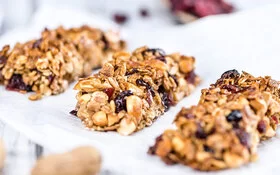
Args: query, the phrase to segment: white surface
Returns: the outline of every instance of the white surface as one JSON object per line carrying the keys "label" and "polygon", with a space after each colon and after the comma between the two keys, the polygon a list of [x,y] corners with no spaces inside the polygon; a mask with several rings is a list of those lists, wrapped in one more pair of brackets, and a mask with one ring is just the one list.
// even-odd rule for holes
{"label": "white surface", "polygon": [[[64,151],[82,144],[92,144],[101,150],[104,162],[103,168],[108,170],[114,174],[205,174],[180,165],[166,166],[156,157],[145,154],[149,148],[154,142],[154,138],[171,125],[175,113],[179,111],[182,106],[188,106],[197,102],[201,87],[206,87],[220,76],[226,70],[235,68],[248,71],[255,75],[271,75],[276,79],[280,79],[278,68],[280,52],[279,46],[280,34],[280,25],[279,21],[280,15],[280,6],[268,6],[261,9],[230,15],[211,17],[200,20],[189,25],[176,28],[162,29],[131,30],[127,29],[123,31],[129,43],[130,50],[144,44],[154,47],[160,47],[168,51],[179,51],[185,54],[191,54],[197,58],[197,71],[204,81],[201,85],[190,97],[185,99],[159,119],[150,127],[128,137],[121,136],[116,133],[110,132],[104,133],[85,130],[78,119],[68,114],[75,107],[75,92],[71,88],[61,95],[49,97],[37,102],[32,102],[27,99],[27,95],[6,91],[0,86],[0,119],[35,141],[45,146],[54,152]],[[272,174],[278,171],[277,155],[280,155],[280,143],[277,137],[263,143],[260,147],[259,152],[260,157],[259,161],[237,169],[222,171],[218,173],[237,174]],[[24,40],[38,35],[36,27],[31,29],[18,30],[6,35],[0,40],[0,44],[12,43],[19,40]],[[77,24],[75,19],[66,21],[66,25]],[[86,18],[93,21],[90,17],[81,15],[81,19]],[[51,24],[52,20],[43,22]],[[38,20],[33,23],[37,24]]]}

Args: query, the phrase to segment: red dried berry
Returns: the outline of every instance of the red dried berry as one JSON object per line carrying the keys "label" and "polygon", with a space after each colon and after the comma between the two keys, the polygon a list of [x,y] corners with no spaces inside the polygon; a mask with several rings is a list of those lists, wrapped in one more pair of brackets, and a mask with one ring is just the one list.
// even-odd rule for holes
{"label": "red dried berry", "polygon": [[232,5],[225,2],[223,1],[225,0],[170,0],[171,8],[172,11],[175,12],[179,11],[189,13],[197,17],[202,17],[210,15],[220,14],[227,13],[231,13],[234,9]]}
{"label": "red dried berry", "polygon": [[279,123],[278,118],[274,115],[271,117],[272,119],[275,123],[276,124],[278,124]]}
{"label": "red dried berry", "polygon": [[265,133],[266,131],[266,124],[264,120],[262,120],[258,123],[257,128],[257,130],[261,133]]}
{"label": "red dried berry", "polygon": [[125,14],[117,13],[113,16],[114,21],[119,24],[124,24],[128,19],[128,18]]}
{"label": "red dried berry", "polygon": [[106,93],[109,99],[110,100],[113,94],[115,89],[113,88],[107,88],[102,91],[105,93]]}
{"label": "red dried berry", "polygon": [[136,82],[137,85],[140,86],[145,86],[149,94],[153,95],[151,96],[154,97],[155,95],[155,93],[153,89],[148,83],[141,79],[137,79]]}

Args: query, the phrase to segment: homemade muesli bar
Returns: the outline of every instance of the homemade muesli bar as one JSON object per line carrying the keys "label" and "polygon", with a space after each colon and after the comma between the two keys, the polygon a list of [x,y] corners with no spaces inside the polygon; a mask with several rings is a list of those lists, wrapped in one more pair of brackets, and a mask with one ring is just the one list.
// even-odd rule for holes
{"label": "homemade muesli bar", "polygon": [[30,100],[36,100],[45,95],[50,95],[62,93],[67,88],[69,83],[81,77],[90,75],[93,69],[101,66],[103,62],[111,58],[113,52],[123,50],[125,47],[125,43],[119,37],[117,33],[109,32],[103,32],[99,29],[91,28],[87,26],[83,26],[78,28],[65,29],[62,27],[52,30],[45,29],[42,33],[40,39],[32,40],[22,44],[18,42],[11,51],[9,46],[4,46],[0,54],[0,81],[3,81],[6,86],[6,89],[24,92],[32,91],[37,93],[30,96]]}
{"label": "homemade muesli bar", "polygon": [[71,112],[77,115],[83,122],[87,128],[100,131],[116,130],[123,135],[128,135],[152,124],[155,119],[169,109],[170,106],[174,105],[185,96],[189,95],[192,90],[197,86],[200,80],[194,72],[195,66],[195,58],[181,55],[178,53],[167,55],[162,49],[151,49],[147,47],[142,47],[135,50],[132,54],[125,52],[118,52],[114,54],[112,61],[105,63],[101,70],[96,74],[87,78],[81,79],[76,85],[74,89],[79,90],[76,97],[78,101],[75,110]]}
{"label": "homemade muesli bar", "polygon": [[239,167],[240,166],[256,159],[256,150],[260,140],[274,136],[278,124],[280,111],[279,96],[279,83],[269,77],[256,77],[244,72],[240,75],[237,71],[233,70],[224,73],[218,81],[207,89],[202,90],[202,94],[198,105],[187,108],[183,108],[177,115],[175,120],[176,130],[166,130],[162,135],[157,138],[154,146],[149,149],[149,153],[158,155],[164,161],[170,164],[177,163],[181,163],[202,171],[208,171]]}

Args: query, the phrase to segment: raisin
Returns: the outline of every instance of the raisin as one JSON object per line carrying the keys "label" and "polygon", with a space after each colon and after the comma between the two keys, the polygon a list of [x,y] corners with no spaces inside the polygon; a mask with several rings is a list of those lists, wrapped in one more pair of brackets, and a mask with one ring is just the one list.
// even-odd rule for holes
{"label": "raisin", "polygon": [[163,93],[162,94],[162,98],[161,96],[162,103],[165,109],[165,113],[166,112],[169,110],[170,106],[174,104],[173,98],[168,94],[170,93],[165,92]]}
{"label": "raisin", "polygon": [[125,97],[128,96],[133,95],[133,93],[129,90],[125,91],[123,91],[118,94],[114,101],[116,106],[116,113],[120,112],[122,110],[126,110],[126,101]]}
{"label": "raisin", "polygon": [[233,93],[237,93],[243,90],[237,86],[228,84],[229,85],[223,85],[222,88],[223,89],[229,90],[228,91]]}
{"label": "raisin", "polygon": [[69,112],[71,115],[77,116],[77,112],[79,112],[77,110],[73,110]]}
{"label": "raisin", "polygon": [[115,14],[114,14],[113,18],[116,23],[119,24],[124,24],[128,19],[128,18],[125,14],[117,13]]}
{"label": "raisin", "polygon": [[165,63],[166,63],[166,60],[164,56],[160,56],[155,58],[155,59],[159,60]]}
{"label": "raisin", "polygon": [[203,146],[205,152],[214,153],[214,150],[208,146],[206,145]]}
{"label": "raisin", "polygon": [[240,74],[237,70],[233,69],[234,70],[230,70],[225,72],[221,75],[221,79],[226,79],[235,78],[239,76]]}
{"label": "raisin", "polygon": [[31,90],[31,86],[26,85],[23,81],[22,76],[19,74],[13,74],[6,87],[7,90],[18,91],[22,91],[20,90],[30,92]]}
{"label": "raisin", "polygon": [[239,122],[242,118],[242,113],[238,110],[233,110],[230,114],[226,116],[226,118],[228,122]]}
{"label": "raisin", "polygon": [[168,73],[169,76],[172,77],[172,78],[175,82],[178,86],[178,81],[175,75],[172,75]]}
{"label": "raisin", "polygon": [[52,83],[55,77],[54,75],[50,75],[48,76],[49,84],[53,84]]}
{"label": "raisin", "polygon": [[138,69],[134,68],[130,71],[125,73],[127,74],[124,75],[128,76],[131,75],[135,73],[138,73],[139,72]]}
{"label": "raisin", "polygon": [[259,121],[259,122],[257,126],[257,130],[261,133],[265,133],[266,131],[266,124],[264,120],[263,120]]}
{"label": "raisin", "polygon": [[248,147],[250,146],[249,139],[250,141],[250,137],[249,133],[248,133],[245,131],[241,129],[239,129],[235,130],[235,131],[239,140],[241,144],[247,147]]}
{"label": "raisin", "polygon": [[136,82],[137,85],[140,86],[145,86],[149,94],[151,94],[154,98],[155,94],[155,93],[153,89],[148,83],[141,79],[137,79]]}
{"label": "raisin", "polygon": [[109,99],[110,100],[113,94],[115,89],[113,88],[107,88],[102,91],[105,93],[106,93]]}
{"label": "raisin", "polygon": [[150,16],[148,9],[144,8],[140,9],[140,14],[142,17],[146,17]]}
{"label": "raisin", "polygon": [[166,56],[166,55],[165,51],[159,48],[151,48],[153,49],[148,49],[144,51],[144,53],[148,52],[152,52],[154,54],[158,53],[160,56]]}
{"label": "raisin", "polygon": [[197,77],[193,69],[192,71],[186,74],[185,79],[188,83],[193,84],[195,84],[196,77]]}
{"label": "raisin", "polygon": [[37,40],[36,40],[33,45],[32,47],[33,49],[38,48],[39,48],[42,41],[42,38],[41,38]]}
{"label": "raisin", "polygon": [[200,124],[197,124],[197,131],[195,133],[196,138],[200,139],[204,139],[208,136],[207,135],[204,130]]}

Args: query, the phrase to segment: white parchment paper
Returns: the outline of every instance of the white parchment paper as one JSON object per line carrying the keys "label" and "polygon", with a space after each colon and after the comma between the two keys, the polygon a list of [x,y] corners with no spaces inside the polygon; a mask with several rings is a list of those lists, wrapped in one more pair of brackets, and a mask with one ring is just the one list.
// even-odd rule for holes
{"label": "white parchment paper", "polygon": [[[202,77],[203,82],[191,96],[186,98],[160,118],[152,126],[130,136],[126,137],[113,132],[95,132],[85,130],[80,121],[68,113],[75,107],[75,91],[70,87],[64,94],[45,98],[39,101],[32,102],[27,99],[27,95],[6,91],[0,86],[0,119],[27,136],[32,140],[46,147],[54,152],[62,152],[79,145],[88,144],[96,146],[101,151],[103,158],[103,169],[115,174],[137,174],[213,174],[195,171],[183,165],[167,166],[156,157],[147,154],[148,148],[154,143],[154,139],[167,128],[172,127],[172,122],[176,113],[184,106],[193,105],[197,103],[201,88],[206,87],[213,82],[225,71],[231,69],[245,70],[255,75],[270,75],[274,78],[280,80],[280,6],[274,5],[239,13],[205,18],[191,24],[179,27],[160,28],[156,26],[144,30],[140,29],[122,29],[123,36],[127,39],[130,50],[142,45],[162,48],[169,52],[179,51],[188,55],[194,55],[197,60],[197,73]],[[0,45],[22,41],[39,35],[39,31],[46,26],[54,27],[60,24],[70,27],[86,23],[104,28],[114,26],[110,22],[106,22],[98,17],[89,15],[82,12],[56,11],[50,8],[45,10],[52,11],[54,15],[47,15],[41,14],[41,17],[33,21],[31,27],[14,30],[0,38]],[[274,174],[278,172],[280,151],[280,141],[278,136],[260,144],[259,151],[259,161],[237,169],[222,171],[216,174],[238,174]],[[69,15],[73,16],[69,21]]]}

